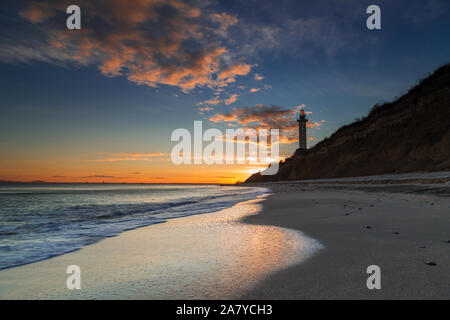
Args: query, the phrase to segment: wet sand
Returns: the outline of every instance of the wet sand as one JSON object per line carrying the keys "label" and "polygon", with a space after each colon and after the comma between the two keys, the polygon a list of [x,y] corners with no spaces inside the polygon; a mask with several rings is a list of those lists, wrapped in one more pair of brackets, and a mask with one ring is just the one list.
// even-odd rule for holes
{"label": "wet sand", "polygon": [[[326,186],[291,182],[266,184],[262,186],[270,187],[273,193],[264,203],[262,213],[246,218],[244,222],[260,225],[272,225],[300,230],[309,236],[319,240],[325,247],[310,259],[269,276],[241,298],[260,299],[450,299],[450,197],[418,194],[406,194],[398,191],[394,186],[381,186],[373,192],[363,192],[355,191],[360,187]],[[378,265],[381,269],[381,290],[368,290],[366,283],[367,279],[370,275],[366,273],[369,265]],[[435,266],[426,265],[426,261],[436,262]],[[417,191],[417,185],[412,185],[409,190]],[[403,186],[402,191],[406,190],[407,186]],[[391,187],[396,191],[389,192]]]}
{"label": "wet sand", "polygon": [[[282,268],[303,261],[313,254],[318,245],[314,240],[303,236],[297,232],[278,227],[243,224],[239,220],[247,216],[257,214],[260,209],[260,200],[252,200],[218,212],[173,219],[167,222],[124,232],[118,236],[106,239],[77,251],[39,262],[0,271],[0,299],[218,299],[235,298],[253,286],[266,276]],[[70,265],[78,265],[81,269],[81,290],[67,290],[66,285],[66,268]]]}

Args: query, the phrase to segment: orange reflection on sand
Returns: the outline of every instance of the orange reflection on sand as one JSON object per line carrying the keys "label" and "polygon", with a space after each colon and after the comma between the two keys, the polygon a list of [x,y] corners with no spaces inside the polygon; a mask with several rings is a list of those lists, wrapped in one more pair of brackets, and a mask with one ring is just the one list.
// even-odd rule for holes
{"label": "orange reflection on sand", "polygon": [[[293,231],[271,226],[251,225],[238,221],[246,216],[256,214],[260,207],[257,200],[252,200],[218,212],[170,220],[168,222],[125,232],[120,235],[86,247],[81,250],[51,259],[15,268],[0,271],[0,278],[3,288],[0,292],[0,299],[22,298],[115,299],[229,299],[238,297],[269,274],[279,269],[301,261],[309,256],[316,248],[313,240]],[[83,290],[65,290],[65,268],[71,264],[80,265],[83,276],[82,284]]]}

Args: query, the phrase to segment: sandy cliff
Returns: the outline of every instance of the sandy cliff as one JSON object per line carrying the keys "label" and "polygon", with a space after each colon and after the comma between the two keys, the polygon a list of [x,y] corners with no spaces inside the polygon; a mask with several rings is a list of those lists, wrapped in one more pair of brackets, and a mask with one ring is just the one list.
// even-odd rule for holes
{"label": "sandy cliff", "polygon": [[358,121],[340,128],[330,137],[322,141],[309,150],[297,152],[280,164],[280,169],[275,176],[263,176],[259,174],[255,174],[248,178],[245,182],[253,182],[341,177],[422,171],[438,171],[450,169],[450,63],[440,68],[396,101],[374,106],[368,116]]}

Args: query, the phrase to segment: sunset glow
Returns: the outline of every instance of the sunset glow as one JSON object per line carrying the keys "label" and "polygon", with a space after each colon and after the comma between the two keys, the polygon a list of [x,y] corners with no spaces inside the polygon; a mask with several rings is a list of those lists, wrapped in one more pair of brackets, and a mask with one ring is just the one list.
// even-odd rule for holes
{"label": "sunset glow", "polygon": [[[404,43],[394,51],[390,49],[399,43],[395,33],[368,33],[364,25],[358,27],[365,15],[365,5],[339,5],[341,11],[362,11],[361,17],[328,11],[317,15],[314,4],[293,1],[279,8],[275,3],[266,5],[270,10],[256,9],[249,3],[227,6],[217,1],[203,4],[178,0],[136,1],[126,5],[121,1],[111,1],[106,11],[102,3],[83,0],[76,2],[83,12],[81,30],[68,30],[65,25],[67,1],[45,1],[10,2],[4,5],[5,17],[2,22],[2,49],[0,53],[2,112],[0,119],[0,180],[15,181],[149,183],[235,183],[264,168],[268,163],[237,165],[174,165],[169,158],[174,143],[169,140],[173,131],[181,127],[192,132],[194,121],[203,121],[204,129],[213,128],[223,132],[227,129],[279,129],[280,155],[289,156],[298,148],[298,113],[303,110],[309,119],[307,147],[311,148],[342,125],[367,114],[367,107],[385,99],[389,99],[411,85],[409,81],[431,67],[422,61],[431,61],[437,66],[448,58],[441,47],[442,57],[427,60],[425,52],[417,55],[411,63],[421,66],[413,77],[408,66],[390,62],[397,56],[416,50],[415,42]],[[430,48],[443,41],[427,36],[423,39]],[[341,58],[344,53],[352,55],[351,64]],[[410,22],[406,16],[400,21],[410,27]],[[389,84],[378,79],[393,79]],[[365,70],[364,78],[360,76],[360,70]],[[360,46],[347,45],[356,41]],[[388,77],[392,72],[397,78]],[[387,53],[381,57],[377,52]]]}

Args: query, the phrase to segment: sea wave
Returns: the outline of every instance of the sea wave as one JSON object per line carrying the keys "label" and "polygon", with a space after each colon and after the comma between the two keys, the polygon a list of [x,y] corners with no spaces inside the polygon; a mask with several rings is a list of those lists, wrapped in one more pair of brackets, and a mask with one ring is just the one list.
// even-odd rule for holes
{"label": "sea wave", "polygon": [[65,188],[42,187],[34,190],[18,188],[0,191],[0,270],[45,259],[76,250],[105,238],[115,236],[124,231],[163,222],[175,218],[218,211],[230,207],[239,202],[257,198],[268,191],[264,188],[250,188],[210,186],[162,188],[136,186],[92,188],[81,187]]}

